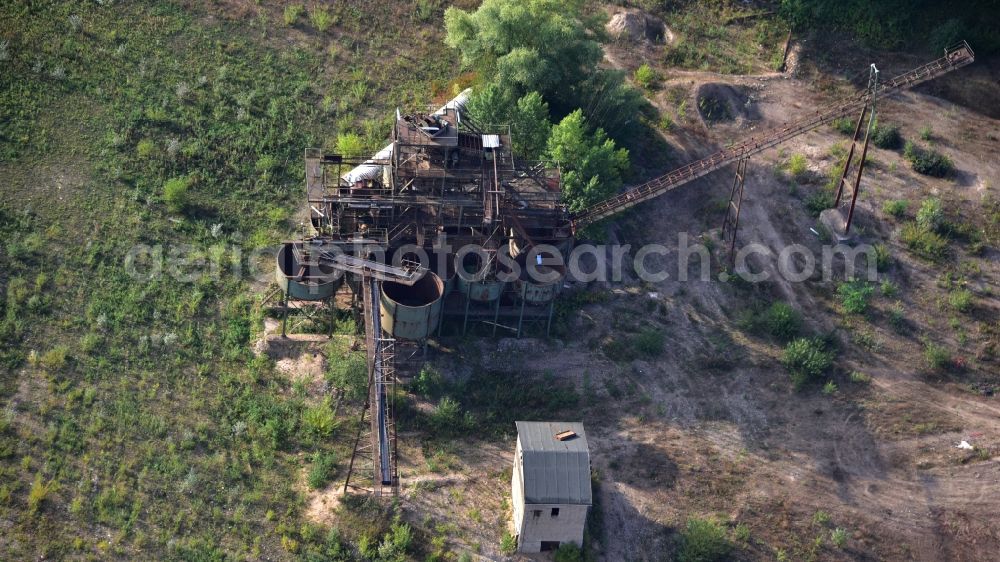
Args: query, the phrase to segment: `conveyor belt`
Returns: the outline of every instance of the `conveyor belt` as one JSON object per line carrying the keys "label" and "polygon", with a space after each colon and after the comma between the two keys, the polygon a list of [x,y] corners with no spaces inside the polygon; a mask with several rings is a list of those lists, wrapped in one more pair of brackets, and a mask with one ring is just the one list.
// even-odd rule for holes
{"label": "conveyor belt", "polygon": [[[596,204],[572,216],[573,229],[577,230],[674,189],[750,155],[759,153],[804,133],[815,129],[840,117],[857,112],[870,102],[866,93],[817,111],[802,119],[752,137],[698,161],[693,162],[659,177]],[[879,86],[876,91],[876,96],[881,97],[913,86],[970,64],[974,61],[974,52],[965,41],[946,50],[943,57],[891,79]]]}

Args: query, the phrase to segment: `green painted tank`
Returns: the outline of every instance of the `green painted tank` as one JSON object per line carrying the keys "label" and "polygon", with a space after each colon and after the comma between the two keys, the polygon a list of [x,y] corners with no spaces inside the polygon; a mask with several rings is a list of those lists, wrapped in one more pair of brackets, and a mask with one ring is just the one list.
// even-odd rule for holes
{"label": "green painted tank", "polygon": [[299,300],[312,301],[324,300],[334,295],[343,282],[344,275],[340,274],[334,269],[326,265],[312,266],[302,266],[295,257],[291,243],[286,243],[281,246],[277,252],[275,278],[281,289],[291,298]]}
{"label": "green painted tank", "polygon": [[429,272],[411,286],[393,282],[382,282],[380,297],[380,312],[383,331],[396,339],[423,340],[430,336],[438,325],[442,313],[444,284],[439,275]]}

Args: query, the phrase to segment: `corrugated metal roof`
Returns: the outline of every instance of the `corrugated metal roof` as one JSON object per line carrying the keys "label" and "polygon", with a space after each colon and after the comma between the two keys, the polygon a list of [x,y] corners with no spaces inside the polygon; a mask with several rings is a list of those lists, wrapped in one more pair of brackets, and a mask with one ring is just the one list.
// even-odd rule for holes
{"label": "corrugated metal roof", "polygon": [[[579,422],[538,422],[516,421],[522,452],[524,498],[526,504],[592,504],[589,449],[583,424]],[[575,432],[577,437],[564,441],[557,440],[555,434],[568,430]]]}
{"label": "corrugated metal roof", "polygon": [[500,148],[500,139],[499,135],[495,134],[483,134],[482,137],[482,142],[483,148]]}

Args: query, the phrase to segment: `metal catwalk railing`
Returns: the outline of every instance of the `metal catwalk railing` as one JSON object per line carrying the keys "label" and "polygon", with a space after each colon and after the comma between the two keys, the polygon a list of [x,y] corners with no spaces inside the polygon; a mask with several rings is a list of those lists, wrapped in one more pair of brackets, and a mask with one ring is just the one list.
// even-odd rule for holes
{"label": "metal catwalk railing", "polygon": [[[627,209],[701,177],[748,156],[764,151],[801,134],[815,129],[840,117],[857,112],[870,103],[868,91],[813,113],[801,119],[754,136],[700,160],[693,162],[596,204],[572,216],[573,226],[576,230]],[[974,59],[974,53],[968,44],[964,41],[946,50],[943,57],[900,75],[881,84],[876,91],[876,96],[881,97],[932,79],[972,63]]]}

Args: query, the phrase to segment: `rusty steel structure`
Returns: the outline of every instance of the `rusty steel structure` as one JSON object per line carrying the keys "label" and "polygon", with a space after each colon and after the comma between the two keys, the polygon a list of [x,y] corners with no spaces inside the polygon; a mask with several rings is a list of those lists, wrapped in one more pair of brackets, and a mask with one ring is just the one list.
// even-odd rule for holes
{"label": "rusty steel structure", "polygon": [[[882,83],[873,64],[865,91],[793,122],[749,138],[570,215],[563,200],[560,167],[553,163],[520,160],[513,149],[511,127],[480,124],[465,112],[468,90],[437,110],[403,115],[397,110],[389,144],[368,159],[305,149],[305,160],[309,237],[285,243],[279,253],[276,273],[285,313],[294,308],[287,303],[296,300],[332,303],[335,292],[349,287],[351,306],[364,323],[368,373],[368,392],[344,488],[364,489],[378,496],[396,496],[399,487],[393,402],[399,345],[406,341],[422,341],[441,332],[446,317],[464,334],[472,324],[520,336],[531,323],[550,328],[553,305],[565,278],[565,262],[581,229],[734,163],[737,169],[721,236],[730,256],[735,250],[749,157],[848,114],[860,113],[850,151],[840,177],[836,207],[850,200],[846,229],[850,227],[875,112],[875,100],[973,63],[974,53],[965,41],[946,50],[943,57]],[[545,281],[514,275],[535,262],[548,276]],[[455,249],[472,244],[479,251],[467,253]]]}

